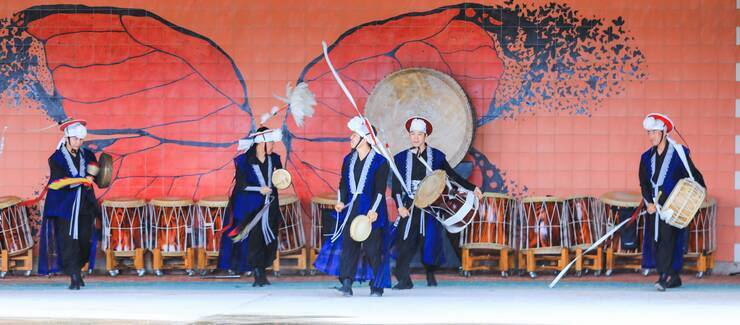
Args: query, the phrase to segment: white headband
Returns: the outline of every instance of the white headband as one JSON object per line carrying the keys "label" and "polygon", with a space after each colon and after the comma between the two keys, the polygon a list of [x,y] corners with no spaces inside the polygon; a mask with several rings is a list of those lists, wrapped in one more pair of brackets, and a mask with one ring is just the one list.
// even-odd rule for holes
{"label": "white headband", "polygon": [[64,129],[65,137],[76,137],[80,139],[82,139],[86,138],[87,134],[87,130],[85,126],[78,122],[72,124],[68,126]]}
{"label": "white headband", "polygon": [[366,140],[366,142],[372,146],[374,146],[374,142],[371,136],[370,131],[367,126],[362,117],[358,116],[354,116],[347,124],[347,126],[352,132],[356,133]]}
{"label": "white headband", "polygon": [[75,137],[81,139],[85,139],[87,135],[87,128],[79,122],[76,122],[64,128],[64,135],[58,144],[56,149],[60,149],[65,143],[67,137]]}
{"label": "white headband", "polygon": [[409,132],[418,132],[425,133],[425,135],[428,131],[427,128],[427,124],[423,120],[416,118],[412,120],[412,121],[409,128]]}
{"label": "white headband", "polygon": [[282,142],[282,129],[271,129],[251,134],[248,139],[240,139],[238,142],[237,151],[248,150],[254,143],[277,142]]}
{"label": "white headband", "polygon": [[650,131],[663,131],[667,128],[666,127],[664,122],[658,119],[653,118],[652,116],[647,116],[643,121],[643,126],[645,130]]}

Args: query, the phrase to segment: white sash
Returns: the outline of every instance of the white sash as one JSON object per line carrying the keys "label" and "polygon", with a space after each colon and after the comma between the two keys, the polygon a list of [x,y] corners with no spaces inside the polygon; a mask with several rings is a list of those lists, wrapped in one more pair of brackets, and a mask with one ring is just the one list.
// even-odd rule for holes
{"label": "white sash", "polygon": [[[74,239],[78,239],[79,231],[79,213],[81,202],[81,184],[70,185],[70,188],[77,188],[75,194],[75,200],[72,207],[72,212],[71,216],[69,234]],[[74,164],[71,156],[66,147],[62,145],[61,150],[65,159],[68,169],[72,177],[86,177],[86,163],[83,152],[84,149],[80,148],[78,152],[80,159],[78,169]]]}
{"label": "white sash", "polygon": [[354,168],[358,158],[358,153],[355,151],[352,156],[349,167],[349,180],[350,193],[352,197],[350,201],[346,207],[347,211],[341,225],[339,225],[339,218],[336,219],[335,227],[335,231],[330,240],[334,242],[338,239],[346,225],[347,221],[351,215],[354,203],[358,196],[363,193],[363,189],[365,188],[366,184],[367,175],[375,155],[375,151],[371,151],[365,158],[360,177],[358,182],[355,181],[355,177]]}

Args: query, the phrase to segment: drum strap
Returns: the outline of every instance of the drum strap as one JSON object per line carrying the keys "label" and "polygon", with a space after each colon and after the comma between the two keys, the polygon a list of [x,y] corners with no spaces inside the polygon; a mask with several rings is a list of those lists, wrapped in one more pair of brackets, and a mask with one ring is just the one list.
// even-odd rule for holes
{"label": "drum strap", "polygon": [[[75,194],[75,200],[72,207],[72,213],[70,223],[69,235],[74,239],[78,239],[79,231],[79,211],[81,203],[81,184],[70,185],[70,189],[77,187]],[[79,163],[79,168],[76,168],[70,154],[65,146],[62,146],[61,149],[70,173],[74,177],[85,177],[86,162],[83,153],[84,149],[80,149],[78,153],[80,158]]]}
{"label": "drum strap", "polygon": [[375,155],[375,151],[370,151],[364,161],[362,170],[360,176],[359,181],[355,181],[354,169],[358,158],[358,154],[355,150],[351,159],[348,173],[350,190],[352,197],[346,207],[347,211],[341,225],[339,223],[339,218],[337,218],[335,225],[335,231],[330,240],[334,242],[338,239],[347,223],[348,220],[351,215],[354,203],[362,192],[366,185],[366,181],[369,170]]}
{"label": "drum strap", "polygon": [[669,143],[666,149],[667,151],[663,162],[660,169],[658,176],[657,182],[652,181],[655,173],[656,173],[656,163],[657,151],[651,157],[651,172],[650,179],[653,189],[653,200],[657,211],[654,223],[654,241],[657,242],[659,233],[658,228],[659,228],[660,212],[661,208],[659,204],[659,189],[664,183],[668,168],[672,159],[675,150],[673,145]]}
{"label": "drum strap", "polygon": [[667,141],[674,147],[676,152],[681,160],[689,176],[692,180],[695,180],[692,172],[689,166],[683,146],[677,143],[672,139],[667,137]]}

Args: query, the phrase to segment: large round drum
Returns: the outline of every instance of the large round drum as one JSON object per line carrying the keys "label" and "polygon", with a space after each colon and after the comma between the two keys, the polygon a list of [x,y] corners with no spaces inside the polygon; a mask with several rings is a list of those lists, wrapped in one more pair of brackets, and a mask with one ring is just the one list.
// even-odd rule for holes
{"label": "large round drum", "polygon": [[717,212],[716,201],[714,198],[708,197],[703,203],[695,216],[689,225],[689,236],[687,244],[688,254],[707,254],[716,250],[716,222]]}
{"label": "large round drum", "polygon": [[103,220],[103,250],[124,251],[133,251],[136,249],[146,248],[146,224],[148,213],[145,201],[141,199],[121,197],[105,199],[101,204]]}
{"label": "large round drum", "polygon": [[0,250],[8,251],[9,256],[15,256],[26,252],[33,247],[33,241],[28,221],[27,212],[24,206],[20,205],[22,199],[12,196],[0,197]]}
{"label": "large round drum", "polygon": [[150,200],[150,249],[159,249],[163,252],[168,253],[185,253],[187,249],[195,247],[195,240],[193,236],[194,215],[193,202],[188,199],[176,197],[161,197]]}
{"label": "large round drum", "polygon": [[463,240],[464,245],[490,245],[492,244],[503,247],[514,247],[514,234],[513,227],[517,209],[516,200],[512,197],[505,194],[497,193],[484,193],[484,197],[480,206],[478,215],[464,231]]}
{"label": "large round drum", "polygon": [[518,232],[520,240],[520,249],[530,249],[557,248],[558,250],[567,244],[563,235],[562,225],[564,224],[563,211],[563,200],[556,197],[544,196],[546,197],[530,197],[522,199],[520,204],[520,208]]}
{"label": "large round drum", "polygon": [[279,225],[278,236],[278,249],[281,254],[288,254],[302,249],[305,244],[305,239],[300,202],[296,196],[292,195],[282,195],[279,199],[279,204],[282,217]]}
{"label": "large round drum", "polygon": [[333,216],[335,211],[334,208],[337,202],[336,194],[324,194],[312,198],[311,207],[311,247],[317,250],[321,248],[324,241],[334,233],[336,225],[336,220]]}
{"label": "large round drum", "polygon": [[[642,197],[639,193],[633,192],[608,192],[600,197],[600,200],[603,204],[603,210],[605,229],[610,229],[614,227],[624,220],[631,217],[637,207],[639,207]],[[621,229],[619,235],[614,237],[607,243],[618,253],[641,253],[642,251],[645,223],[646,221],[644,216],[641,212],[637,218],[635,223]]]}
{"label": "large round drum", "polygon": [[592,197],[584,196],[573,196],[568,198],[564,202],[564,211],[567,223],[567,246],[570,248],[581,248],[585,249],[589,247],[603,235],[603,223],[599,216],[598,200]]}
{"label": "large round drum", "polygon": [[217,253],[220,248],[221,236],[223,229],[224,218],[228,204],[228,197],[216,195],[203,198],[197,203],[197,220],[198,242],[198,246],[210,253]]}
{"label": "large round drum", "polygon": [[437,170],[424,178],[420,184],[415,196],[414,204],[416,208],[424,209],[434,214],[449,233],[458,233],[464,230],[477,216],[480,203],[473,193],[465,190],[459,191],[456,184],[453,186],[447,179],[446,173],[441,170]]}
{"label": "large round drum", "polygon": [[474,118],[470,103],[464,91],[453,78],[441,72],[425,68],[407,68],[393,73],[387,76],[377,84],[368,98],[364,108],[367,118],[377,127],[390,146],[392,152],[400,152],[411,145],[404,124],[407,119],[413,116],[423,116],[429,120],[439,132],[433,132],[427,141],[445,153],[451,165],[455,166],[465,157],[472,142],[474,133]]}

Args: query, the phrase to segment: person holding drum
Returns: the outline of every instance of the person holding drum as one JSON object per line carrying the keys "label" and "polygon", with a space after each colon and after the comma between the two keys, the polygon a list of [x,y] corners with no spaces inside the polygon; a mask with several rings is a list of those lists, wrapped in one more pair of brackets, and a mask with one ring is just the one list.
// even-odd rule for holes
{"label": "person holding drum", "polygon": [[[392,289],[402,290],[414,288],[410,276],[410,261],[418,249],[421,255],[421,262],[425,267],[428,286],[437,286],[434,271],[445,262],[443,251],[444,228],[429,211],[413,208],[413,198],[405,192],[402,185],[398,179],[393,178],[393,197],[398,208],[399,217],[396,244],[397,256],[395,274],[398,282]],[[481,190],[456,173],[449,164],[443,152],[430,146],[426,143],[427,137],[433,132],[433,125],[428,119],[418,116],[408,118],[404,125],[408,132],[412,147],[395,155],[394,160],[404,181],[411,192],[415,194],[422,180],[436,170],[444,170],[449,178],[467,190],[473,191],[479,201],[483,196]],[[459,234],[446,234],[452,242],[453,248],[457,246]]]}
{"label": "person holding drum", "polygon": [[[667,215],[661,208],[680,180],[692,176],[702,187],[706,188],[703,177],[692,161],[689,155],[689,149],[675,142],[668,135],[674,128],[674,123],[665,115],[651,112],[643,121],[643,126],[647,132],[652,147],[642,154],[640,162],[639,175],[642,196],[646,204],[649,215],[647,223],[654,219],[656,236],[655,258],[659,278],[655,285],[657,291],[663,291],[667,288],[673,288],[680,287],[682,283],[679,274],[683,264],[683,252],[685,237],[685,231],[666,223]],[[655,238],[646,238],[646,242]],[[659,217],[656,219],[656,211]]]}
{"label": "person holding drum", "polygon": [[[319,270],[328,274],[337,275],[342,285],[338,290],[345,296],[353,296],[352,285],[354,280],[370,280],[371,296],[380,297],[384,292],[384,288],[390,287],[390,279],[386,235],[389,229],[385,197],[386,186],[389,172],[387,160],[373,148],[375,142],[370,130],[370,126],[366,119],[358,116],[349,121],[348,127],[352,132],[350,143],[352,150],[344,159],[341,170],[337,203],[335,207],[337,214],[337,226],[333,235],[324,244],[314,265]],[[371,224],[363,226],[367,231],[361,240],[352,230],[364,220]]]}
{"label": "person holding drum", "polygon": [[234,159],[235,169],[235,183],[229,199],[226,225],[223,232],[219,261],[219,269],[243,272],[253,267],[254,287],[270,285],[264,269],[272,265],[277,253],[277,243],[276,239],[280,217],[278,192],[273,183],[272,176],[274,170],[282,168],[280,156],[273,152],[275,142],[281,142],[283,132],[261,127],[247,139],[239,141],[239,150],[248,150]]}
{"label": "person holding drum", "polygon": [[83,140],[87,137],[86,121],[70,119],[61,124],[60,129],[65,133],[56,150],[49,158],[50,178],[48,184],[48,191],[44,207],[42,226],[42,239],[40,259],[44,259],[42,266],[46,267],[48,246],[59,244],[61,253],[61,262],[64,273],[70,276],[69,290],[78,290],[85,285],[81,275],[82,268],[96,254],[91,254],[91,250],[95,219],[101,217],[101,210],[92,187],[93,179],[97,173],[97,160],[92,151],[83,146]]}

